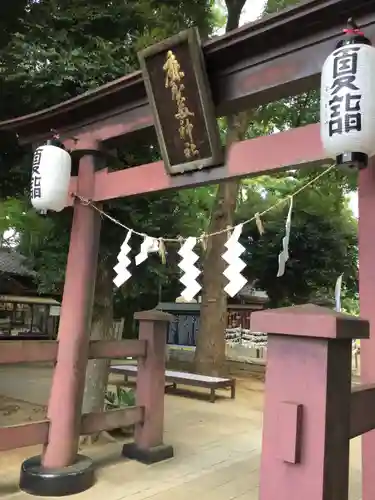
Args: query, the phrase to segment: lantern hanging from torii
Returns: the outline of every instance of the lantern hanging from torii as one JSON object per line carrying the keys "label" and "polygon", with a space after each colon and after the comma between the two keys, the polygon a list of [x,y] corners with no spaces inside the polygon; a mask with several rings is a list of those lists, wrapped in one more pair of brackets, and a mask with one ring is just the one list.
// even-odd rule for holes
{"label": "lantern hanging from torii", "polygon": [[328,57],[323,66],[321,78],[321,102],[320,106],[321,130],[321,138],[324,150],[328,157],[333,158],[339,166],[343,165],[353,168],[365,168],[368,163],[368,158],[375,154],[375,49],[369,41],[351,18],[348,22],[348,28],[344,30],[344,36],[338,43],[335,49]]}
{"label": "lantern hanging from torii", "polygon": [[55,135],[54,138],[50,140],[44,145],[37,148],[34,153],[32,166],[31,189],[31,201],[32,205],[38,212],[45,213],[49,210],[57,212],[63,210],[67,203],[68,198],[71,170],[71,156],[60,141]]}

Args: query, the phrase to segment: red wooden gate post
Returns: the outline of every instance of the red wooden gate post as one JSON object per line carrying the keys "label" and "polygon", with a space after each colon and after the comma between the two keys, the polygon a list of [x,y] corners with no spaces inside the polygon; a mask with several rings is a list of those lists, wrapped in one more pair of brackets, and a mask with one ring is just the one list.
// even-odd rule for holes
{"label": "red wooden gate post", "polygon": [[[48,417],[50,421],[48,442],[45,446],[43,457],[34,457],[22,463],[20,485],[21,489],[32,494],[52,497],[77,493],[90,487],[94,480],[93,467],[90,459],[77,455],[80,430],[81,410],[89,344],[89,333],[94,293],[100,232],[100,215],[90,207],[75,200],[70,243],[65,280],[58,337],[59,344],[48,409]],[[95,155],[98,149],[97,142],[82,146],[85,150],[80,160],[78,178],[78,194],[89,199],[93,197],[95,180]]]}
{"label": "red wooden gate post", "polygon": [[149,464],[168,459],[173,457],[173,447],[163,444],[165,381],[165,365],[167,330],[168,324],[174,317],[169,314],[155,310],[137,312],[134,317],[139,321],[139,339],[147,342],[146,357],[138,360],[138,366],[136,396],[136,405],[144,408],[144,422],[136,425],[134,443],[123,445],[123,455],[129,458],[138,460],[143,463]]}
{"label": "red wooden gate post", "polygon": [[352,338],[367,338],[369,329],[368,322],[324,308],[310,305],[255,312],[251,318],[251,330],[270,332],[268,340],[267,364],[260,485],[260,500],[348,500],[351,377]]}
{"label": "red wooden gate post", "polygon": [[[371,334],[369,339],[361,342],[360,365],[361,382],[365,384],[375,384],[375,309],[374,305],[375,285],[374,247],[375,241],[375,157],[372,157],[369,168],[359,171],[359,188],[358,192],[359,212],[358,230],[359,266],[360,315],[370,321]],[[375,500],[375,429],[362,435],[362,500]]]}

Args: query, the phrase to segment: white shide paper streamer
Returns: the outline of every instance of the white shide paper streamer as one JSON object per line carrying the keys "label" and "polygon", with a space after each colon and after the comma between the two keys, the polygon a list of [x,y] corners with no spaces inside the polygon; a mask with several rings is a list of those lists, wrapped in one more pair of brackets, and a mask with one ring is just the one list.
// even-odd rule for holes
{"label": "white shide paper streamer", "polygon": [[289,243],[291,227],[291,220],[293,205],[293,197],[290,197],[290,203],[288,213],[285,226],[285,235],[282,241],[282,249],[280,253],[278,258],[279,264],[277,276],[278,277],[284,276],[286,263],[289,258]]}
{"label": "white shide paper streamer", "polygon": [[128,255],[132,248],[129,246],[129,242],[132,232],[133,231],[128,231],[124,241],[120,248],[120,251],[117,257],[118,262],[114,268],[117,276],[112,280],[117,288],[121,287],[131,276],[131,274],[128,269],[129,264],[130,265],[131,261]]}
{"label": "white shide paper streamer", "polygon": [[337,279],[335,287],[335,308],[337,312],[341,312],[341,296],[342,284],[343,274],[341,274]]}
{"label": "white shide paper streamer", "polygon": [[239,258],[245,250],[245,248],[239,241],[242,231],[243,225],[239,224],[234,229],[231,235],[225,244],[226,252],[221,256],[229,266],[224,270],[223,274],[230,282],[225,286],[224,290],[230,297],[234,297],[244,286],[247,282],[247,280],[241,273],[246,266],[246,263]]}
{"label": "white shide paper streamer", "polygon": [[143,241],[140,247],[140,251],[139,252],[135,257],[135,263],[137,266],[144,262],[148,258],[148,254],[154,252],[158,252],[159,248],[159,243],[157,239],[152,237],[146,236],[145,236]]}
{"label": "white shide paper streamer", "polygon": [[201,289],[201,285],[196,281],[201,272],[195,265],[199,257],[193,250],[197,242],[197,238],[193,237],[188,237],[177,253],[183,258],[178,264],[179,268],[183,271],[183,273],[179,280],[185,287],[181,293],[181,297],[188,302],[192,301]]}

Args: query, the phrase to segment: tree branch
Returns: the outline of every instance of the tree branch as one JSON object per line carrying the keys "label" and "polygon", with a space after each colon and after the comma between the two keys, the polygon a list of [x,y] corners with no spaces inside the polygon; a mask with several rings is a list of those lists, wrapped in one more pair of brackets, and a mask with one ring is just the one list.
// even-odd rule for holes
{"label": "tree branch", "polygon": [[238,28],[241,14],[243,8],[247,0],[225,0],[226,5],[228,14],[227,22],[226,27],[226,33],[234,29]]}

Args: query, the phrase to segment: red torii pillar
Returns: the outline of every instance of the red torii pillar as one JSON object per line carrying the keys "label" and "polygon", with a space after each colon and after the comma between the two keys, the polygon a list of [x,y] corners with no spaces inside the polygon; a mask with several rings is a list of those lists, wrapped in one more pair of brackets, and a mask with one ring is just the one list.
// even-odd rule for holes
{"label": "red torii pillar", "polygon": [[[375,261],[374,257],[375,249],[375,157],[370,162],[368,169],[359,172],[359,190],[358,194],[359,206],[359,276],[360,310],[361,317],[370,321],[370,339],[361,340],[360,370],[362,383],[375,383]],[[362,500],[371,500],[375,499],[375,430],[362,435]]]}
{"label": "red torii pillar", "polygon": [[[59,345],[47,415],[50,421],[49,438],[43,454],[43,466],[48,469],[58,469],[74,463],[77,455],[80,429],[80,415],[75,409],[82,406],[89,345],[89,335],[95,287],[100,236],[100,225],[101,219],[99,213],[75,199],[74,212],[66,272],[58,335]],[[85,143],[79,163],[79,171],[77,181],[77,191],[87,199],[92,199],[95,187],[95,164],[98,160],[99,146],[97,140]]]}
{"label": "red torii pillar", "polygon": [[[47,412],[49,423],[48,439],[43,451],[42,457],[36,456],[24,461],[21,467],[20,487],[28,492],[37,492],[45,496],[50,496],[52,487],[53,494],[66,495],[75,490],[78,483],[81,491],[90,487],[94,480],[94,470],[92,460],[82,455],[77,456],[81,425],[81,411],[90,339],[89,335],[95,287],[100,234],[100,225],[101,219],[99,213],[90,207],[75,200],[73,217],[58,335],[58,348]],[[81,196],[91,200],[94,192],[96,164],[100,153],[98,140],[91,140],[81,144],[82,148],[79,152],[79,169],[76,187]]]}

